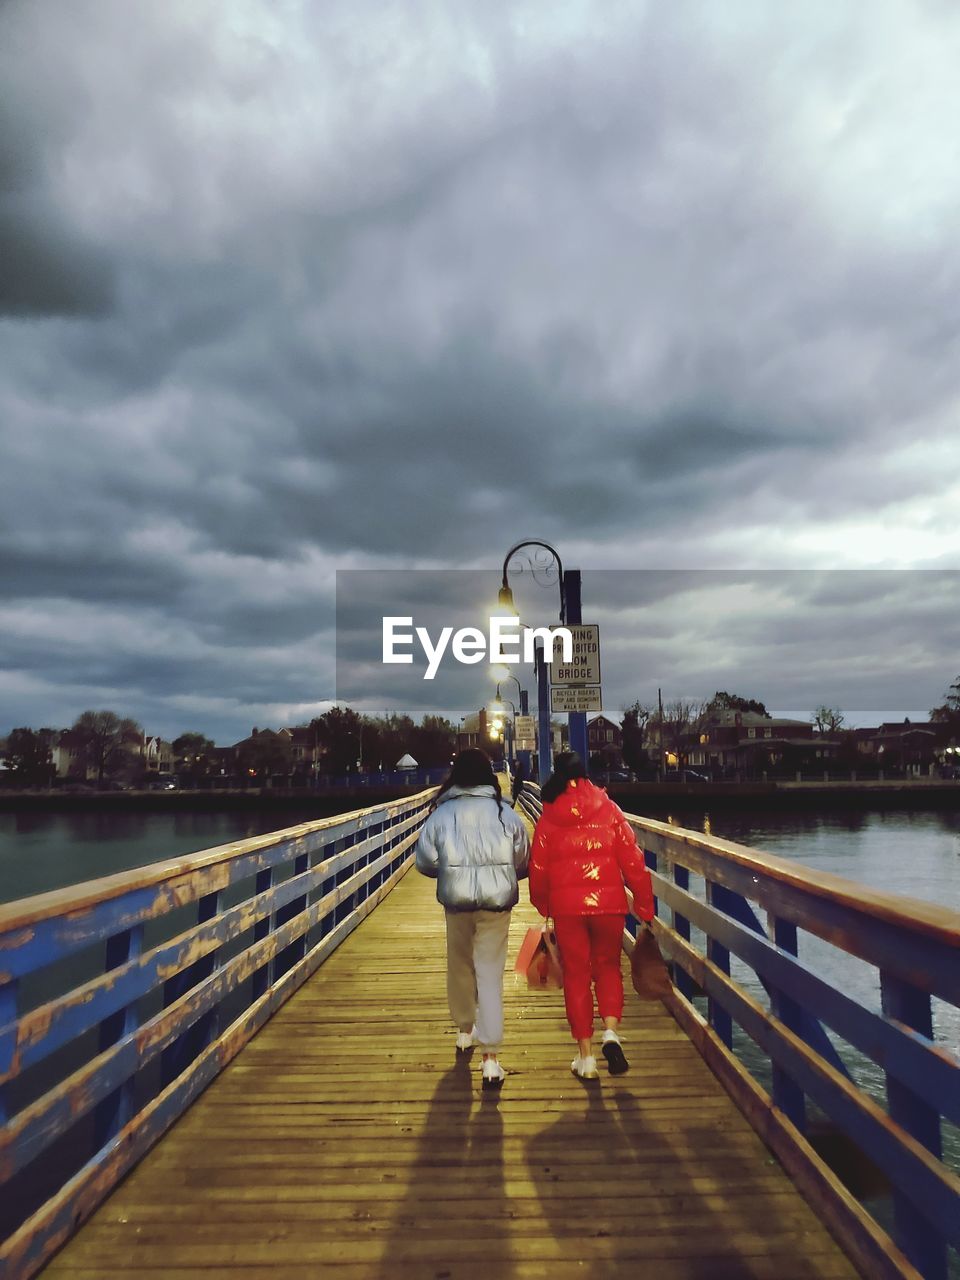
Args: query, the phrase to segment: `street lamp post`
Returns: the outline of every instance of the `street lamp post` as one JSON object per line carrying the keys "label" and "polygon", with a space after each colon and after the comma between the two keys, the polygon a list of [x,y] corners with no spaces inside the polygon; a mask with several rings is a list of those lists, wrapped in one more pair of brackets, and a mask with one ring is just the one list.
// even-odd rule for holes
{"label": "street lamp post", "polygon": [[[535,565],[532,558],[527,558],[535,580],[538,572],[548,573],[555,561],[558,578],[560,598],[559,620],[561,624],[577,625],[582,623],[581,598],[581,576],[579,570],[564,570],[559,554],[551,544],[538,540],[526,540],[513,545],[504,558],[499,604],[514,611],[513,595],[508,580],[508,565],[517,552],[529,547],[536,547],[548,553],[547,557],[539,556],[539,563]],[[541,786],[551,771],[551,743],[549,665],[545,660],[542,646],[538,644],[537,651],[539,766],[539,778]],[[586,765],[588,761],[588,740],[585,713],[568,713],[570,747],[580,755]]]}
{"label": "street lamp post", "polygon": [[[496,705],[502,708],[505,722],[505,746],[508,765],[512,771],[514,767],[515,757],[514,745],[516,738],[516,730],[515,721],[518,709],[511,699],[504,698],[501,693],[499,681],[496,689]],[[506,705],[510,707],[513,719],[506,717],[505,709]]]}

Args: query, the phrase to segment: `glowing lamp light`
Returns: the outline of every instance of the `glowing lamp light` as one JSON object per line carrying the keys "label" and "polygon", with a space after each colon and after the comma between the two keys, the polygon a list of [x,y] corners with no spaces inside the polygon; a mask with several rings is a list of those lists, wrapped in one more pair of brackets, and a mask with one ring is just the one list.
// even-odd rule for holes
{"label": "glowing lamp light", "polygon": [[500,613],[507,613],[518,617],[511,588],[507,584],[503,584],[499,590],[498,595],[498,608]]}

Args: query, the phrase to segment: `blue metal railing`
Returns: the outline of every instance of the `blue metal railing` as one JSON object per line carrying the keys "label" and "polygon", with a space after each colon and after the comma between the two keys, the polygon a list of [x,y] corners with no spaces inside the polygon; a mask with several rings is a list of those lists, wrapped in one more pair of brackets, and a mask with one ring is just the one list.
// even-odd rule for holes
{"label": "blue metal railing", "polygon": [[[889,894],[736,844],[628,814],[651,871],[657,900],[656,937],[674,969],[675,990],[667,1004],[725,1086],[850,1252],[870,1277],[921,1275],[927,1280],[944,1280],[960,1246],[960,1177],[943,1157],[943,1130],[956,1137],[960,1119],[960,1062],[956,1046],[935,1037],[933,1003],[939,1000],[953,1025],[960,1000],[960,912]],[[809,1104],[813,1103],[883,1175],[891,1191],[893,1240],[818,1157],[806,1137]],[[803,960],[810,937],[872,967],[878,996],[874,1009]],[[767,1063],[771,1089],[758,1082],[738,1058],[746,1044]],[[883,1086],[880,1098],[861,1083],[853,1060],[870,1063]],[[526,783],[520,804],[535,821],[543,810],[537,785]],[[748,985],[731,975],[731,956],[753,977]],[[853,1049],[838,1052],[825,1028]],[[843,959],[825,971],[842,975]],[[627,928],[634,936],[639,924],[631,915]],[[706,999],[706,1017],[696,1005]],[[755,910],[766,912],[765,927]]]}
{"label": "blue metal railing", "polygon": [[0,1161],[0,1275],[18,1279],[32,1275],[267,1020],[396,884],[408,867],[433,790],[409,797],[0,906]]}

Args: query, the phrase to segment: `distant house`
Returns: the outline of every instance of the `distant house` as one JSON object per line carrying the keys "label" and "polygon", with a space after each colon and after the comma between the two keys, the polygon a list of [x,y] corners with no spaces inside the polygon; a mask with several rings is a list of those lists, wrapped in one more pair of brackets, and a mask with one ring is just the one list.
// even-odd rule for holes
{"label": "distant house", "polygon": [[324,753],[318,742],[316,730],[308,726],[288,727],[278,731],[289,740],[292,756],[294,773],[315,778]]}
{"label": "distant house", "polygon": [[458,752],[468,748],[478,747],[487,751],[490,743],[486,708],[481,708],[478,712],[469,714],[461,718],[457,738],[457,748]]}
{"label": "distant house", "polygon": [[930,722],[911,722],[907,719],[902,722],[886,722],[875,728],[861,728],[853,731],[858,754],[864,757],[879,770],[892,773],[919,776],[931,773],[937,761],[940,742],[939,726]]}
{"label": "distant house", "polygon": [[174,754],[172,744],[157,736],[149,735],[144,737],[139,742],[140,753],[144,769],[148,773],[163,773],[172,772],[174,767]]}
{"label": "distant house", "polygon": [[236,773],[237,767],[236,749],[232,746],[220,747],[215,746],[209,754],[213,774],[225,778],[231,777]]}
{"label": "distant house", "polygon": [[96,768],[87,762],[85,742],[81,735],[70,729],[61,731],[56,737],[52,749],[52,762],[58,778],[70,778],[88,780],[94,780],[98,774]]}
{"label": "distant house", "polygon": [[813,723],[793,719],[765,716],[755,712],[725,711],[702,723],[696,733],[687,736],[686,763],[718,777],[743,774],[755,776],[769,771],[784,772],[822,769],[839,754],[840,740],[815,735]]}
{"label": "distant house", "polygon": [[603,768],[622,768],[622,733],[621,726],[600,713],[589,721],[587,727],[588,749],[591,760],[597,756],[601,757]]}

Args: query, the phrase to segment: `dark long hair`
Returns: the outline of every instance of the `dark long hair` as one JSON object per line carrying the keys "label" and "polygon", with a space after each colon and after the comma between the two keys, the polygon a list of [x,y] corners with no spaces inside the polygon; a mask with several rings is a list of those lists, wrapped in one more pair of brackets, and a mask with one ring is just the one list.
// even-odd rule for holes
{"label": "dark long hair", "polygon": [[553,772],[544,784],[541,790],[541,798],[544,803],[552,803],[565,791],[569,782],[575,779],[587,778],[587,772],[581,758],[578,753],[571,751],[558,754],[555,758]]}
{"label": "dark long hair", "polygon": [[498,803],[498,813],[502,800],[501,789],[490,759],[481,748],[466,748],[458,754],[454,760],[450,771],[433,800],[432,807],[436,806],[444,794],[452,787],[468,788],[484,785],[492,786]]}

